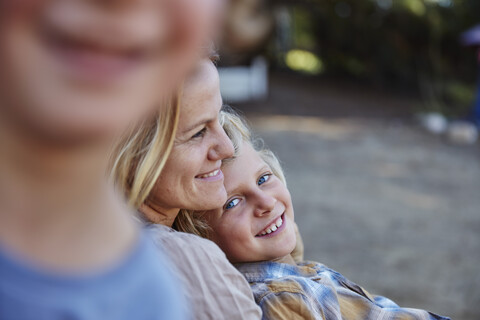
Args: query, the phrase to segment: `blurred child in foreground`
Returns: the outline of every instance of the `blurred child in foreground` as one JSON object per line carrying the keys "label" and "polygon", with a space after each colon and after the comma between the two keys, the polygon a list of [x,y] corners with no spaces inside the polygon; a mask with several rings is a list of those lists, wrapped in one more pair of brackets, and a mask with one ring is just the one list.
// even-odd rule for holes
{"label": "blurred child in foreground", "polygon": [[203,5],[212,1],[175,0],[147,1],[56,0],[44,1],[0,0],[0,315],[0,319],[185,319],[188,313],[183,305],[183,296],[167,271],[162,256],[134,222],[131,211],[114,189],[106,174],[112,144],[122,132],[154,111],[159,103],[181,79],[196,58],[196,49],[204,40],[209,18]]}
{"label": "blurred child in foreground", "polygon": [[224,162],[222,166],[228,198],[223,207],[205,212],[190,212],[193,221],[186,231],[194,232],[210,239],[219,245],[229,259],[246,278],[250,284],[257,303],[262,309],[264,319],[342,319],[346,320],[361,319],[448,319],[419,309],[401,308],[389,299],[372,295],[337,272],[320,263],[307,261],[295,261],[291,254],[296,244],[294,214],[291,199],[279,161],[270,150],[264,148],[257,142],[252,140],[249,129],[238,115],[231,113],[225,119],[224,129],[234,143],[236,154],[234,158]]}

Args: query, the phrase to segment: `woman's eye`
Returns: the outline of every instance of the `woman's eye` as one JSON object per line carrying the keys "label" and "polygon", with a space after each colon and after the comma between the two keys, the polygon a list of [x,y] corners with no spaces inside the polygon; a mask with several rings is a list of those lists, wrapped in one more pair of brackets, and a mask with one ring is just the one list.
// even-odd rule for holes
{"label": "woman's eye", "polygon": [[205,127],[192,136],[192,138],[194,138],[203,137],[206,131],[206,127]]}
{"label": "woman's eye", "polygon": [[227,210],[231,209],[236,206],[239,202],[241,200],[237,199],[232,199],[232,200],[226,203],[225,208]]}
{"label": "woman's eye", "polygon": [[269,179],[271,175],[272,174],[265,174],[261,176],[257,182],[257,185],[261,185],[269,180]]}

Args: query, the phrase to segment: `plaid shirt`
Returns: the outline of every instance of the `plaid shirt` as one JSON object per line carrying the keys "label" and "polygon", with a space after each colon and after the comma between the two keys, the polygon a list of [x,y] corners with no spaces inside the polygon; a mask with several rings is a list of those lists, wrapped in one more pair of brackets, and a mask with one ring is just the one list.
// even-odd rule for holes
{"label": "plaid shirt", "polygon": [[387,320],[440,319],[444,320],[448,319],[423,310],[406,308],[401,308],[392,301],[384,297],[370,295],[369,293],[337,272],[321,264],[307,261],[294,265],[272,262],[245,263],[236,265],[240,272],[244,274],[251,287],[258,305],[263,309],[263,319],[283,319],[287,320],[300,319],[336,319],[351,320],[370,319]]}

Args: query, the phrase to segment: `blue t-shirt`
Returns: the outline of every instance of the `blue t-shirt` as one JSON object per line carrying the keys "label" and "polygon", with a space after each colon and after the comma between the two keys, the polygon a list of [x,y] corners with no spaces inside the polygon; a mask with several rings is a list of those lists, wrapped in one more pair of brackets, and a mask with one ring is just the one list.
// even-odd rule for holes
{"label": "blue t-shirt", "polygon": [[179,283],[170,272],[164,257],[153,244],[148,234],[144,233],[140,236],[137,244],[130,254],[120,263],[107,271],[96,274],[87,274],[72,276],[60,275],[38,270],[0,250],[0,320],[6,320],[14,319],[57,320],[77,319],[100,320],[186,319],[188,312],[186,303],[179,287]]}

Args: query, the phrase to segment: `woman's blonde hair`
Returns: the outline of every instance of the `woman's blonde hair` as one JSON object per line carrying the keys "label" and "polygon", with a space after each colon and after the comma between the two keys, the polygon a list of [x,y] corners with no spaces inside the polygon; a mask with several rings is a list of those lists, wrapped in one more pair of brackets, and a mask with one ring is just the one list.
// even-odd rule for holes
{"label": "woman's blonde hair", "polygon": [[145,201],[153,188],[168,158],[174,142],[179,119],[179,107],[181,92],[178,92],[163,102],[163,106],[159,107],[154,117],[151,117],[132,129],[126,134],[122,138],[115,147],[112,157],[112,168],[111,173],[116,185],[124,194],[130,206],[136,209]]}
{"label": "woman's blonde hair", "polygon": [[[250,144],[259,154],[262,159],[271,169],[274,175],[278,177],[286,185],[286,181],[283,170],[278,159],[272,151],[265,147],[263,140],[254,137],[250,128],[245,119],[236,112],[230,107],[224,106],[220,113],[220,122],[227,135],[232,142],[235,151],[233,159],[238,155],[241,145],[245,142]],[[210,228],[207,223],[205,217],[206,211],[200,211],[181,209],[173,224],[173,228],[179,231],[190,233],[206,238],[210,238]],[[226,161],[231,161],[232,159],[227,159]]]}
{"label": "woman's blonde hair", "polygon": [[[145,202],[153,188],[167,161],[173,146],[179,121],[182,90],[180,89],[170,97],[164,100],[162,105],[158,109],[154,117],[152,117],[131,129],[128,133],[124,135],[114,149],[111,161],[111,174],[116,185],[124,194],[130,206],[137,209]],[[208,58],[215,64],[220,59],[213,43],[208,45],[205,49]]]}

